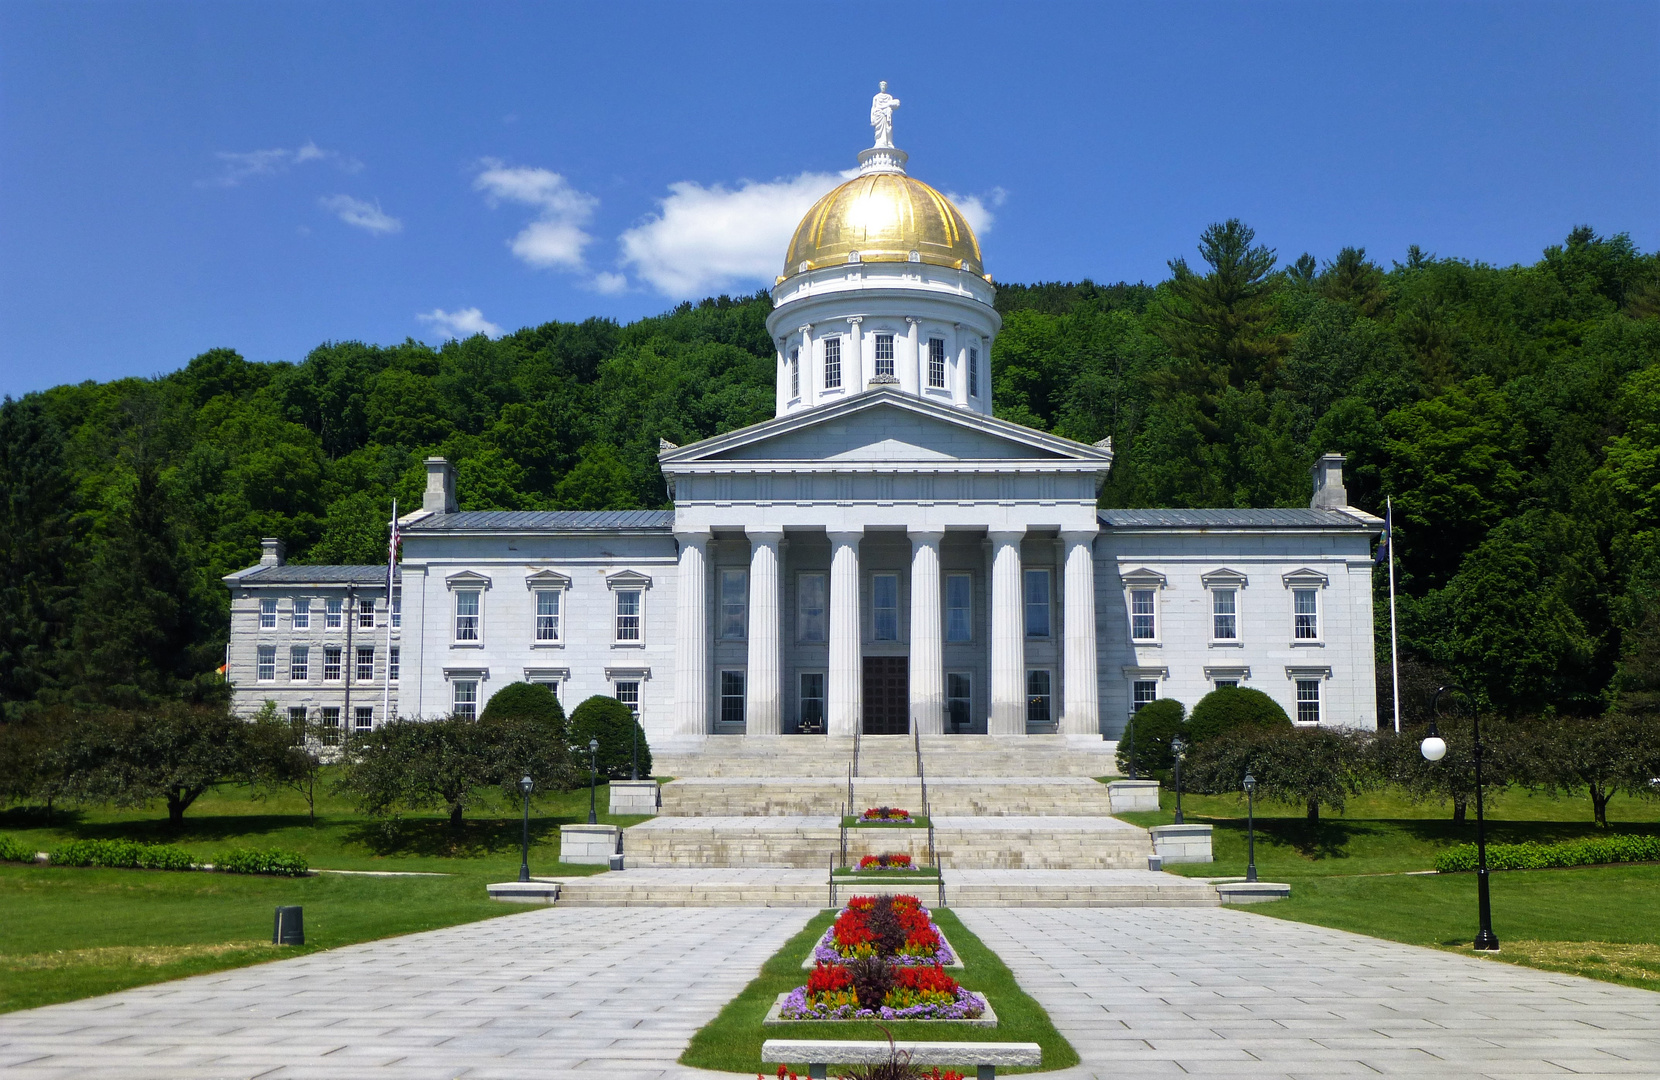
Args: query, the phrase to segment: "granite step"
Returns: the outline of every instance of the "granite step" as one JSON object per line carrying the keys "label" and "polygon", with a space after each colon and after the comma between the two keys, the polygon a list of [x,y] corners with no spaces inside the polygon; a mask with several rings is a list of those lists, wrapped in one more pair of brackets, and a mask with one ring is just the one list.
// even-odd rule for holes
{"label": "granite step", "polygon": [[[999,737],[976,735],[940,735],[921,738],[924,769],[929,776],[1069,776],[1088,777],[1116,775],[1115,742],[1054,735]],[[679,777],[750,776],[812,776],[824,779],[845,778],[853,759],[852,737],[796,736],[757,738],[734,735],[713,735],[699,742],[696,748],[654,751],[654,771],[661,776]],[[897,778],[916,775],[915,746],[911,735],[860,737],[859,776]]]}
{"label": "granite step", "polygon": [[[673,781],[663,787],[660,814],[672,816],[763,816],[840,815],[848,802],[848,784],[809,777],[696,777]],[[1107,816],[1112,812],[1107,786],[1083,777],[939,777],[928,781],[929,806],[935,816]],[[921,813],[921,785],[913,779],[861,778],[853,782],[854,814],[875,806],[894,806]]]}

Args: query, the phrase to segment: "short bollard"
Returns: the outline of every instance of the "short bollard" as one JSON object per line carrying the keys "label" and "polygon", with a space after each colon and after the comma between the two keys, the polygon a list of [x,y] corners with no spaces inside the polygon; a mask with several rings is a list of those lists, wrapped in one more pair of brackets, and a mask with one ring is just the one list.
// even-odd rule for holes
{"label": "short bollard", "polygon": [[278,906],[275,911],[274,929],[272,943],[278,945],[304,945],[303,908],[299,906]]}

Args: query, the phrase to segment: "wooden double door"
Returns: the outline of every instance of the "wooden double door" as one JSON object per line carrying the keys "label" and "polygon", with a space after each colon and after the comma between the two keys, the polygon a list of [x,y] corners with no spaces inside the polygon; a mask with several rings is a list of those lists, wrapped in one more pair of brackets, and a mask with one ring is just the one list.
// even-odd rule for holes
{"label": "wooden double door", "polygon": [[863,660],[863,733],[869,735],[908,734],[909,730],[908,656],[865,656]]}

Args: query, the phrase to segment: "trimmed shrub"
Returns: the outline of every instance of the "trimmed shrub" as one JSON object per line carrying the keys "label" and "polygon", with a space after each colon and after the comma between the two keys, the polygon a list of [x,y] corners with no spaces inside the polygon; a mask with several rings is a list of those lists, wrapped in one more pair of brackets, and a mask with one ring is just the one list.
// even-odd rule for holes
{"label": "trimmed shrub", "polygon": [[35,850],[10,836],[0,836],[0,862],[9,862],[32,863],[37,859]]}
{"label": "trimmed shrub", "polygon": [[517,719],[529,720],[545,726],[548,730],[557,731],[562,739],[566,723],[564,711],[552,689],[546,685],[526,682],[515,682],[507,685],[488,698],[479,721],[486,723],[498,720]]}
{"label": "trimmed shrub", "polygon": [[631,756],[631,736],[637,735],[639,776],[645,778],[651,775],[651,757],[645,734],[627,706],[614,698],[596,695],[580,703],[570,715],[570,737],[574,750],[574,760],[578,773],[586,774],[589,760],[588,744],[591,739],[598,739],[597,765],[600,777],[610,779],[626,779],[630,776]]}
{"label": "trimmed shrub", "polygon": [[1184,731],[1185,706],[1177,699],[1161,698],[1146,705],[1131,717],[1118,743],[1117,762],[1119,770],[1127,775],[1129,771],[1131,742],[1133,738],[1136,770],[1142,775],[1170,770],[1174,763],[1170,742]]}
{"label": "trimmed shrub", "polygon": [[1227,732],[1247,727],[1260,728],[1292,728],[1292,722],[1282,707],[1261,690],[1236,687],[1222,687],[1210,692],[1194,707],[1186,725],[1185,736],[1190,743],[1196,746]]}
{"label": "trimmed shrub", "polygon": [[[1492,844],[1487,846],[1487,861],[1490,869],[1501,870],[1540,869],[1613,863],[1660,861],[1660,836],[1618,835],[1549,844],[1530,842],[1518,844]],[[1442,874],[1477,870],[1478,849],[1473,843],[1450,848],[1438,854],[1435,860],[1435,869]]]}
{"label": "trimmed shrub", "polygon": [[297,877],[305,875],[309,868],[308,861],[302,854],[278,848],[260,849],[235,848],[221,853],[214,861],[214,868],[220,872]]}
{"label": "trimmed shrub", "polygon": [[185,849],[171,845],[148,844],[122,840],[79,840],[70,842],[51,853],[51,864],[58,866],[153,869],[185,871],[194,867],[192,856]]}

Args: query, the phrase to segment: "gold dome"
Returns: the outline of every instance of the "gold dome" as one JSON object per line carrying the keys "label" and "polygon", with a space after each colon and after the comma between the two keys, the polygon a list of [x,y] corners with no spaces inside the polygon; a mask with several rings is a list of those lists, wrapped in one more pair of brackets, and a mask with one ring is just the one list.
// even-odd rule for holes
{"label": "gold dome", "polygon": [[928,185],[899,172],[876,172],[852,178],[819,200],[800,223],[790,244],[780,282],[802,271],[849,263],[849,256],[856,251],[861,262],[910,262],[913,251],[920,262],[952,267],[979,275],[984,274],[978,242],[963,214],[943,195]]}

